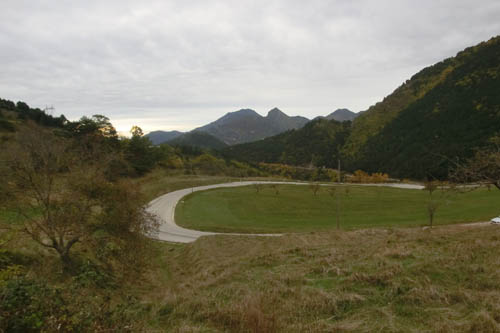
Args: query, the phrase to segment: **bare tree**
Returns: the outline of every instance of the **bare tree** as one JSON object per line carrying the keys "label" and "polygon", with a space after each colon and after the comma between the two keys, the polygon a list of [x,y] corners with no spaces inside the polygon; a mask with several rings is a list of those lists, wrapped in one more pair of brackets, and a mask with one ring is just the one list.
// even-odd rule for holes
{"label": "bare tree", "polygon": [[432,229],[435,219],[435,215],[437,211],[443,204],[447,204],[455,193],[457,193],[457,187],[452,183],[446,183],[435,180],[430,180],[424,183],[424,189],[428,194],[427,206],[427,210],[429,221],[429,225]]}
{"label": "bare tree", "polygon": [[261,189],[262,189],[263,185],[262,183],[254,183],[253,186],[256,191],[257,194],[260,193]]}
{"label": "bare tree", "polygon": [[348,186],[332,186],[333,187],[329,187],[327,191],[332,198],[335,199],[336,203],[335,207],[336,217],[336,221],[337,229],[340,229],[341,217],[340,219],[341,211],[341,205],[342,187],[343,187],[343,194],[345,198],[349,198],[350,196],[350,187]]}
{"label": "bare tree", "polygon": [[473,182],[478,183],[481,185],[492,185],[499,189],[500,189],[500,151],[493,149],[479,151],[470,159],[463,163],[455,163],[455,168],[451,174],[451,179],[458,183],[469,183]]}
{"label": "bare tree", "polygon": [[9,182],[8,194],[13,198],[12,205],[24,219],[24,231],[38,244],[57,251],[65,270],[71,266],[70,250],[78,243],[84,248],[95,250],[113,244],[125,252],[128,246],[124,241],[139,240],[144,233],[152,232],[156,227],[156,221],[145,212],[137,191],[121,182],[111,182],[106,175],[109,163],[112,159],[108,152],[102,154],[94,147],[90,149],[87,145],[79,147],[73,142],[56,136],[35,127],[18,132],[15,142],[10,146],[7,164],[7,175]]}
{"label": "bare tree", "polygon": [[309,187],[313,193],[314,195],[315,196],[316,196],[320,189],[320,185],[317,183],[311,183],[309,186]]}
{"label": "bare tree", "polygon": [[274,190],[275,194],[275,195],[279,195],[279,188],[278,184],[274,184],[276,183],[268,185]]}
{"label": "bare tree", "polygon": [[433,223],[436,210],[439,208],[440,204],[438,200],[434,197],[434,192],[439,189],[438,188],[438,183],[435,181],[429,181],[425,183],[425,185],[424,190],[428,192],[429,195],[427,203],[427,209],[429,220],[429,225],[432,229]]}

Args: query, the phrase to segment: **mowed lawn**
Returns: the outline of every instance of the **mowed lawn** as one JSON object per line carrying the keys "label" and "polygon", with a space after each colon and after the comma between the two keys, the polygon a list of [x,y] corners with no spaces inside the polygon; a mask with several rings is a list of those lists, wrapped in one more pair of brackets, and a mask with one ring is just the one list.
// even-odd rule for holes
{"label": "mowed lawn", "polygon": [[[175,217],[177,224],[189,228],[212,231],[253,233],[258,232],[274,232],[313,231],[336,228],[336,198],[330,195],[327,187],[322,187],[316,196],[308,185],[278,185],[279,195],[269,185],[265,185],[258,194],[253,186],[217,189],[194,193],[181,200],[177,205]],[[427,210],[429,198],[429,193],[423,190],[413,190],[384,187],[350,186],[347,194],[343,186],[336,191],[340,194],[340,224],[342,229],[350,229],[374,227],[423,226],[429,223]],[[435,215],[434,225],[482,221],[486,221],[500,214],[500,191],[493,189],[479,189],[465,193],[444,194],[437,190],[432,197],[440,204]]]}

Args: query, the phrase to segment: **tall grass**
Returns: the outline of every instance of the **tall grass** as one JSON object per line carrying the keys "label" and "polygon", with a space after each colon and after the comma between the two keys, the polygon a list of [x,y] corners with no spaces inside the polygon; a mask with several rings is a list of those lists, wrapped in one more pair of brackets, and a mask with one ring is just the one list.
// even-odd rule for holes
{"label": "tall grass", "polygon": [[417,332],[421,331],[464,332],[470,331],[495,332],[500,331],[500,258],[497,253],[500,243],[500,228],[492,226],[470,228],[451,226],[430,231],[393,229],[364,230],[348,232],[331,232],[268,238],[221,236],[203,238],[192,244],[176,248],[165,259],[171,270],[171,285],[165,291],[164,310],[158,313],[158,320],[166,330],[264,332],[349,331]]}

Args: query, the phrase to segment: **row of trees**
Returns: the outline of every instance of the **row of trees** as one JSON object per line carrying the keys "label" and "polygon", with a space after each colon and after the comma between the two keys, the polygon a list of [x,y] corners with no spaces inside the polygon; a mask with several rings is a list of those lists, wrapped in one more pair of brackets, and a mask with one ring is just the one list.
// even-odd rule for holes
{"label": "row of trees", "polygon": [[357,170],[352,174],[354,175],[347,177],[347,181],[354,183],[384,183],[388,181],[389,180],[389,176],[385,173],[374,173],[370,174],[361,170]]}
{"label": "row of trees", "polygon": [[68,122],[64,115],[57,117],[47,114],[45,111],[38,108],[32,108],[27,104],[25,102],[19,101],[15,103],[9,100],[1,99],[0,97],[0,110],[3,110],[14,113],[21,119],[31,120],[39,124],[44,126],[57,127],[64,127]]}
{"label": "row of trees", "polygon": [[291,165],[282,164],[278,163],[259,163],[258,168],[271,175],[279,176],[279,177],[298,180],[311,181],[326,181],[328,182],[332,181],[334,182],[338,180],[338,171],[330,168],[304,167],[299,167]]}

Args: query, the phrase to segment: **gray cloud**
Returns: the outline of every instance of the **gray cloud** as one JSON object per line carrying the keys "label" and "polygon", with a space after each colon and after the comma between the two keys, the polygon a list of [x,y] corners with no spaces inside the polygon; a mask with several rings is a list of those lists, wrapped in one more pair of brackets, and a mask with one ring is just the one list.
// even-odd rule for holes
{"label": "gray cloud", "polygon": [[310,1],[151,1],[146,4],[142,1],[14,1],[6,0],[0,13],[0,63],[3,72],[0,78],[0,97],[25,101],[34,106],[54,105],[58,111],[73,119],[96,113],[106,114],[122,131],[136,123],[146,130],[160,129],[190,129],[242,107],[251,107],[262,113],[277,105],[289,114],[299,114],[310,117],[328,113],[339,107],[347,107],[355,111],[363,110],[380,100],[420,69],[455,54],[462,49],[494,36],[500,31],[500,4],[497,0],[469,1],[460,0],[410,1],[342,1],[338,0]]}

